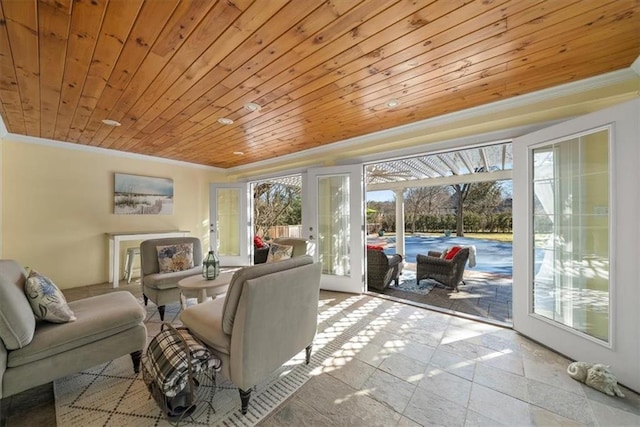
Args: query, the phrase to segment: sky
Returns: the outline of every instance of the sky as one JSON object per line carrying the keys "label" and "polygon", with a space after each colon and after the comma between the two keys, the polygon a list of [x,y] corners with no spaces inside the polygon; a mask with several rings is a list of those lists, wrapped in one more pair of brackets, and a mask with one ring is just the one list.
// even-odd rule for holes
{"label": "sky", "polygon": [[387,190],[382,190],[378,191],[370,191],[366,192],[366,200],[369,201],[393,201],[395,200],[394,193],[393,191]]}

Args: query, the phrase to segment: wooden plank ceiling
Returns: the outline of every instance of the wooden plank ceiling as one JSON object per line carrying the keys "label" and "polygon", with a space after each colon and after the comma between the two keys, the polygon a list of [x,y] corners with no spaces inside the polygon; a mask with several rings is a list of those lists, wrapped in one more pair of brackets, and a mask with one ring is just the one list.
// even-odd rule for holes
{"label": "wooden plank ceiling", "polygon": [[[0,0],[0,114],[9,132],[226,168],[268,159],[628,67],[640,54],[640,3],[636,0],[480,0],[288,0]],[[103,118],[119,121],[121,126],[113,128],[102,123]],[[252,112],[244,107],[249,101],[262,107]],[[235,121],[225,126],[217,120],[224,117]],[[386,105],[395,99],[396,107]]]}

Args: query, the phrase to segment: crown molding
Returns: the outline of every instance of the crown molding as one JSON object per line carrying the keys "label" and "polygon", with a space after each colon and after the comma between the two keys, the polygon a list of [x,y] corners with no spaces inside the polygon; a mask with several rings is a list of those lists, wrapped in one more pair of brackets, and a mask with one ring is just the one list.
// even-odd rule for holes
{"label": "crown molding", "polygon": [[110,149],[54,140],[50,139],[7,133],[3,136],[1,131],[4,124],[0,116],[0,137],[23,143],[40,145],[44,146],[67,149],[122,158],[149,161],[160,163],[206,170],[223,173],[225,173],[226,169],[204,165],[181,161],[153,156],[127,152]]}
{"label": "crown molding", "polygon": [[0,138],[4,138],[8,136],[9,134],[4,122],[1,116],[0,117]]}
{"label": "crown molding", "polygon": [[640,75],[640,56],[631,64],[630,69],[632,70],[638,75]]}

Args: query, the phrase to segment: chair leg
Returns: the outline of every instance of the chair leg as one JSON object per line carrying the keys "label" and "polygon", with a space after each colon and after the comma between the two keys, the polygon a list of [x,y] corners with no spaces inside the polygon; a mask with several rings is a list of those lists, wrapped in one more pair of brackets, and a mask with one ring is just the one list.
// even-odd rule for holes
{"label": "chair leg", "polygon": [[130,353],[130,354],[133,364],[134,373],[139,373],[142,354],[142,350],[140,350]]}
{"label": "chair leg", "polygon": [[241,410],[243,415],[247,414],[248,406],[251,394],[251,389],[244,391],[246,390],[239,389],[240,396],[241,400]]}
{"label": "chair leg", "polygon": [[308,365],[310,363],[310,359],[312,350],[312,344],[311,344],[305,348],[305,363]]}
{"label": "chair leg", "polygon": [[163,304],[162,306],[158,306],[158,310],[160,317],[161,321],[164,321],[165,310],[165,306]]}
{"label": "chair leg", "polygon": [[146,307],[148,304],[148,298],[147,296],[143,294],[144,304]]}

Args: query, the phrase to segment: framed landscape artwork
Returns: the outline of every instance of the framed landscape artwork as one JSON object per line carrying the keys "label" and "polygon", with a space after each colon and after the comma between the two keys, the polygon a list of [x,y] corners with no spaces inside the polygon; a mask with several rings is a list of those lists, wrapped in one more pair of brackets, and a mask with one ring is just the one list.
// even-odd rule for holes
{"label": "framed landscape artwork", "polygon": [[173,180],[168,178],[162,178],[134,175],[115,173],[114,198],[114,214],[167,215],[173,214]]}

